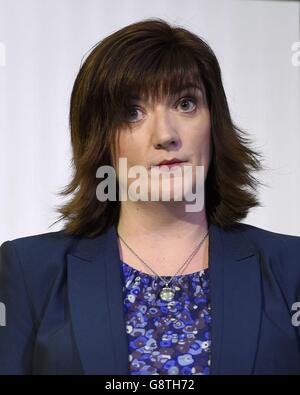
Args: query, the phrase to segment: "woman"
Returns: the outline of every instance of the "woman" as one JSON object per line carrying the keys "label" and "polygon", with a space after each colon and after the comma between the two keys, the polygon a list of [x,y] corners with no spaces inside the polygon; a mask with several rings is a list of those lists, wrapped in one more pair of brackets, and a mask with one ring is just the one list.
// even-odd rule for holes
{"label": "woman", "polygon": [[[252,172],[262,169],[259,154],[249,147],[249,141],[232,122],[222,84],[220,68],[213,52],[203,40],[181,27],[173,27],[159,19],[149,19],[125,27],[98,43],[83,64],[76,79],[71,97],[70,122],[74,170],[73,178],[62,194],[73,194],[69,202],[58,209],[66,223],[61,231],[21,238],[3,243],[1,247],[1,276],[0,299],[6,309],[6,325],[0,328],[0,374],[196,374],[300,374],[299,330],[293,306],[300,300],[300,237],[278,234],[241,223],[251,208],[259,204],[256,195],[257,181]],[[120,158],[126,159],[128,168],[140,166],[146,170],[146,177],[139,187],[147,193],[158,192],[158,199],[134,199],[139,194],[130,190],[135,181],[126,176],[120,166]],[[198,186],[197,169],[202,169],[204,202],[199,210],[187,210],[187,198],[178,199],[181,191],[174,179],[187,179],[184,192],[191,192]],[[98,169],[108,165],[117,171],[117,199],[104,199],[99,190]],[[169,200],[163,200],[163,183],[147,183],[156,179],[152,169],[175,174],[168,186]],[[185,177],[185,168],[193,169],[191,178]],[[122,200],[120,191],[125,190],[130,198]],[[170,160],[175,158],[179,164],[173,169]],[[114,189],[110,182],[107,189]]]}

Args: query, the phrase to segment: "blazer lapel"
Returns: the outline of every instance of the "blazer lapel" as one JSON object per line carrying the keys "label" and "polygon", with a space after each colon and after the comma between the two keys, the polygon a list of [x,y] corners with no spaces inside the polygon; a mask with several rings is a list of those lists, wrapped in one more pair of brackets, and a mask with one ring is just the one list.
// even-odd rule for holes
{"label": "blazer lapel", "polygon": [[209,256],[212,315],[212,359],[211,374],[251,374],[253,370],[258,340],[262,308],[261,279],[258,253],[255,249],[244,237],[241,230],[225,231],[213,223],[210,227],[210,237]]}
{"label": "blazer lapel", "polygon": [[128,374],[128,350],[123,309],[122,286],[119,257],[115,227],[111,226],[107,232],[93,239],[80,238],[74,251],[68,254],[68,293],[72,323],[76,342],[85,374]]}

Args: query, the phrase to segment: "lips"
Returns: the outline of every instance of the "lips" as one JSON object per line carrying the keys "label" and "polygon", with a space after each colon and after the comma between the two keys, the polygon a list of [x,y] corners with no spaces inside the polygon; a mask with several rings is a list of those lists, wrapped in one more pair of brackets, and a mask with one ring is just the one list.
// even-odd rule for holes
{"label": "lips", "polygon": [[167,165],[169,166],[170,165],[183,163],[185,162],[181,160],[176,158],[174,158],[170,160],[165,160],[159,163],[158,166]]}
{"label": "lips", "polygon": [[166,168],[170,169],[174,167],[182,167],[182,165],[186,162],[178,162],[174,163],[161,165],[160,164],[159,169],[163,169],[164,167],[168,167]]}

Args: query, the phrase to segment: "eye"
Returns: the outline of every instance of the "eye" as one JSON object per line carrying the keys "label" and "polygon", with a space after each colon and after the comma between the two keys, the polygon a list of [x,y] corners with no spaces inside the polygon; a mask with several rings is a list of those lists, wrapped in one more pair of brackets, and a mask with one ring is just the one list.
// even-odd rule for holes
{"label": "eye", "polygon": [[[185,105],[183,106],[189,110],[182,112],[186,113],[193,113],[196,111],[198,102],[197,98],[193,97],[184,97],[177,101],[174,107],[176,108],[180,105]],[[129,106],[127,110],[126,120],[130,123],[135,123],[142,119],[138,119],[136,117],[139,111],[142,113],[142,111],[139,107],[135,106]],[[193,105],[192,106],[186,103],[193,103]]]}
{"label": "eye", "polygon": [[135,106],[129,107],[127,111],[127,116],[126,118],[129,123],[133,123],[139,121],[139,119],[132,120],[131,117],[135,118],[135,116],[137,112],[138,111],[142,112],[141,111],[138,107]]}
{"label": "eye", "polygon": [[[182,105],[183,103],[184,107],[182,107],[191,111],[183,111],[186,112],[191,113],[195,111],[197,107],[197,102],[198,102],[196,98],[192,97],[185,97],[181,99],[177,102],[176,106],[177,108],[177,105]],[[189,105],[188,103],[193,103],[194,106]]]}

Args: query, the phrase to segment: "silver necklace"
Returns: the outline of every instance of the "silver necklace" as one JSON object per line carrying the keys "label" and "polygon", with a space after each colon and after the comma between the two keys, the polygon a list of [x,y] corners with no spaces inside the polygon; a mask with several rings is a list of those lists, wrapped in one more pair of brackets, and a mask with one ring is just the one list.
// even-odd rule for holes
{"label": "silver necklace", "polygon": [[[168,302],[173,300],[175,295],[175,291],[173,288],[169,287],[169,285],[175,277],[180,271],[182,268],[182,272],[184,271],[185,267],[187,267],[190,262],[195,255],[197,253],[205,239],[208,236],[209,232],[208,230],[207,232],[200,242],[183,264],[169,281],[167,281],[153,270],[143,259],[136,254],[133,250],[117,232],[118,236],[130,250],[141,262],[157,276],[162,280],[165,285],[164,286],[160,293],[160,298],[163,300]],[[176,290],[180,290],[179,286]]]}

